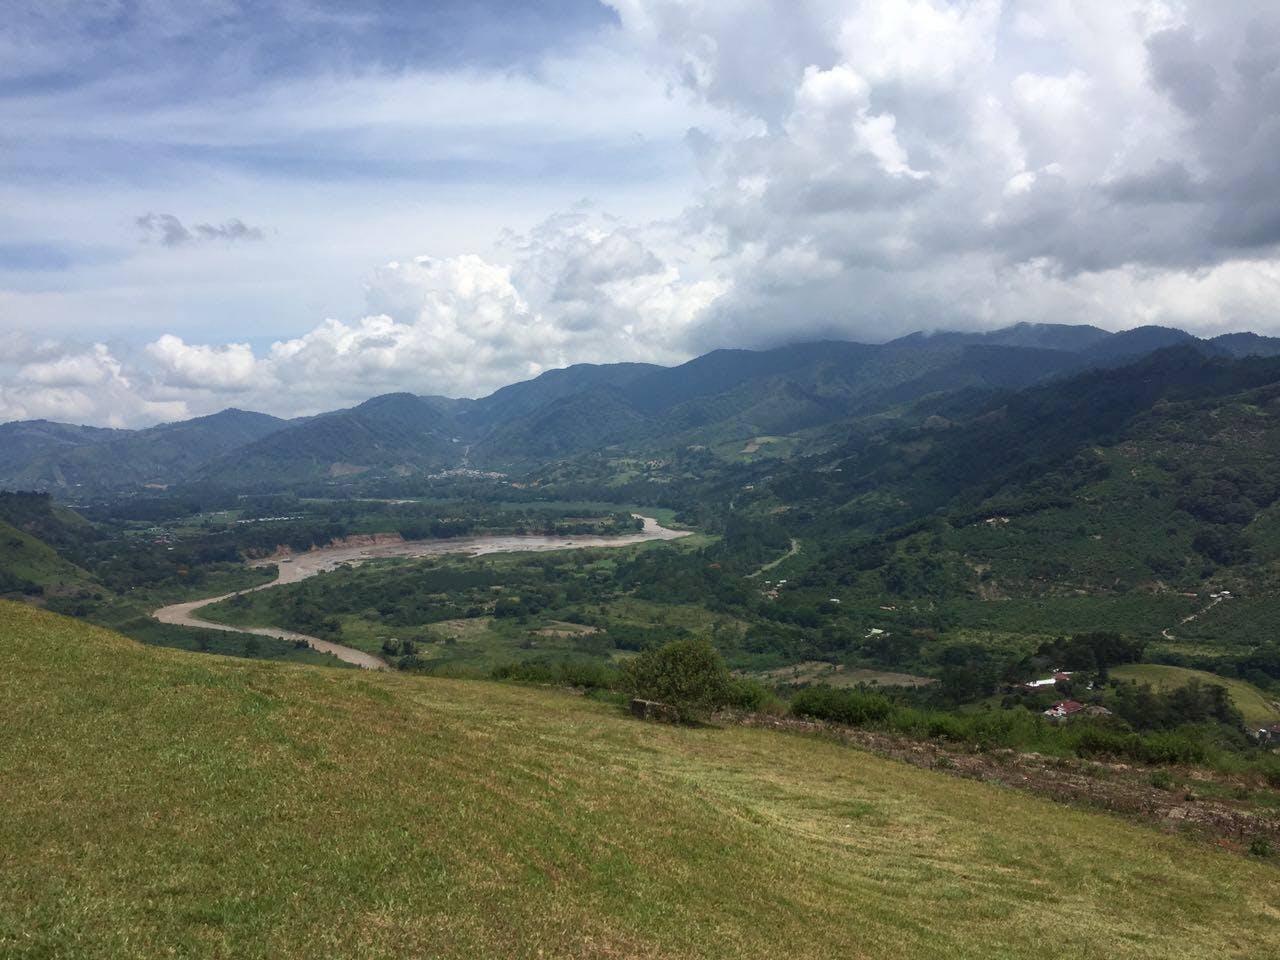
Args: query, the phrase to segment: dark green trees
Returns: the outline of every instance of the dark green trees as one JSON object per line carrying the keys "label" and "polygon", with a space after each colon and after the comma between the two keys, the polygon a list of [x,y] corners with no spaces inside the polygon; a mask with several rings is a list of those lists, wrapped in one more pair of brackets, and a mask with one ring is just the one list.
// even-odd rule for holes
{"label": "dark green trees", "polygon": [[642,653],[629,662],[625,669],[628,689],[637,697],[667,704],[677,712],[681,720],[696,719],[727,703],[730,696],[730,675],[718,651],[705,638],[695,637],[670,642]]}

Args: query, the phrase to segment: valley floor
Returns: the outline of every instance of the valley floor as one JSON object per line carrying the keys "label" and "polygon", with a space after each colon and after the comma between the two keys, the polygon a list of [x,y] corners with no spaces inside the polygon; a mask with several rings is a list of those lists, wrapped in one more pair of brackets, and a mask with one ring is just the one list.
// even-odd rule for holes
{"label": "valley floor", "polygon": [[483,556],[498,553],[546,552],[573,549],[622,547],[653,541],[675,540],[691,535],[688,531],[666,529],[654,518],[635,516],[644,523],[641,532],[619,536],[575,535],[553,536],[529,535],[480,536],[405,541],[399,538],[357,545],[339,545],[315,548],[295,556],[283,556],[256,562],[250,566],[276,565],[277,575],[272,581],[232,593],[170,604],[154,611],[153,618],[164,624],[269,637],[303,644],[320,653],[330,655],[345,663],[366,669],[381,670],[389,668],[386,661],[374,654],[307,634],[276,627],[224,624],[198,616],[201,610],[234,597],[300,581],[319,574],[377,559],[403,559],[452,555]]}
{"label": "valley floor", "polygon": [[1280,873],[1272,866],[1214,850],[1191,840],[980,783],[946,777],[818,739],[744,728],[679,728],[636,723],[610,705],[529,688],[197,656],[142,646],[117,635],[15,604],[0,603],[0,699],[5,705],[0,751],[0,954],[7,957],[298,956],[566,957],[1183,958],[1267,958],[1280,955]]}

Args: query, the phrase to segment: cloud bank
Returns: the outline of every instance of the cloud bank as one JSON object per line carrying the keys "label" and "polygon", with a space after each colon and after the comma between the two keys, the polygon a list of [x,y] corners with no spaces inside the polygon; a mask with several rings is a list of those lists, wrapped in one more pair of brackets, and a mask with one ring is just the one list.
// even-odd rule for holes
{"label": "cloud bank", "polygon": [[[185,224],[171,213],[134,217],[155,252],[147,268],[168,279],[176,269],[209,271],[182,281],[197,305],[217,293],[221,269],[252,276],[252,295],[306,301],[310,289],[334,290],[333,260],[287,225],[306,222],[367,282],[341,313],[316,303],[313,318],[264,341],[270,316],[221,336],[219,322],[152,327],[120,345],[104,332],[41,346],[39,356],[0,364],[0,418],[54,414],[97,422],[140,422],[234,404],[285,414],[313,412],[389,390],[472,396],[563,363],[633,359],[676,362],[715,346],[764,346],[824,335],[877,341],[916,329],[993,327],[1019,321],[1088,322],[1115,329],[1156,322],[1210,334],[1239,328],[1280,335],[1280,7],[1258,0],[1223,5],[1202,0],[791,0],[747,0],[731,5],[675,0],[612,0],[613,21],[586,20],[568,48],[523,52],[520,70],[483,64],[402,64],[402,72],[293,68],[248,97],[238,92],[213,110],[138,110],[143,131],[178,131],[184,152],[218,143],[219,189],[230,203],[268,175],[325,186],[304,199],[235,207],[286,225],[251,263],[235,250],[264,233],[236,219]],[[480,243],[429,212],[413,213],[418,171],[434,184],[485,183],[491,195],[554,198],[554,209],[503,213],[478,192],[449,216],[498,226]],[[57,300],[33,273],[0,300],[4,317]],[[372,271],[352,252],[395,223],[398,253]],[[306,150],[329,158],[324,171],[296,166]],[[188,250],[180,268],[153,260],[170,247]],[[596,200],[585,207],[561,198],[556,183]],[[359,204],[377,192],[396,212]]]}

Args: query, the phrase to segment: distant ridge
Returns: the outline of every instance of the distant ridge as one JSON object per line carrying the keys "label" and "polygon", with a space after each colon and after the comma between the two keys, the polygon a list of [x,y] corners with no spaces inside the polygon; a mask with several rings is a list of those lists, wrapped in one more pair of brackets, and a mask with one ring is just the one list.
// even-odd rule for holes
{"label": "distant ridge", "polygon": [[456,468],[522,469],[542,462],[615,447],[646,455],[679,445],[702,444],[824,428],[850,418],[889,414],[945,392],[1022,389],[1057,377],[1125,365],[1172,346],[1189,347],[1208,357],[1280,356],[1280,339],[1239,332],[1205,340],[1175,328],[1148,325],[1113,334],[1093,326],[1025,322],[992,331],[915,333],[882,344],[830,341],[798,343],[767,350],[719,349],[671,368],[642,363],[578,364],[504,387],[481,399],[465,399],[397,393],[376,396],[354,407],[290,421],[233,408],[212,415],[140,430],[111,430],[40,421],[0,424],[0,487],[31,489],[110,489],[199,481],[257,488],[312,481],[339,483],[381,475],[407,477]]}

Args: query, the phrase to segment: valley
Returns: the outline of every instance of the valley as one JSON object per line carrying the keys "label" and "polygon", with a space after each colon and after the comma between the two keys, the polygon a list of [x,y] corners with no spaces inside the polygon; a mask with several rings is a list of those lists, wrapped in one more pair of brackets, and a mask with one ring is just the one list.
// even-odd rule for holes
{"label": "valley", "polygon": [[0,960],[1280,960],[1280,0],[751,0],[356,0],[12,2],[0,26]]}
{"label": "valley", "polygon": [[[1027,325],[983,337],[940,334],[875,346],[828,343],[710,354],[682,367],[610,366],[555,370],[473,402],[395,394],[293,424],[241,413],[120,436],[47,424],[7,424],[0,466],[34,487],[0,492],[0,615],[13,625],[0,647],[31,711],[75,712],[79,701],[136,720],[135,744],[176,743],[159,756],[175,780],[214,784],[207,797],[162,782],[136,802],[201,811],[181,832],[217,860],[201,822],[235,823],[277,851],[271,870],[317,864],[350,906],[353,888],[381,890],[374,930],[339,911],[332,926],[259,894],[257,866],[223,858],[235,893],[160,893],[173,915],[138,919],[126,891],[105,881],[80,895],[129,915],[149,950],[189,936],[224,954],[273,930],[288,953],[327,937],[338,955],[394,954],[452,929],[442,956],[474,954],[510,932],[474,906],[498,882],[518,890],[512,922],[550,953],[671,956],[679,932],[628,908],[638,883],[651,904],[699,899],[699,915],[734,938],[723,954],[930,956],[943,942],[965,957],[1039,956],[1049,916],[1075,918],[1067,943],[1106,943],[1104,956],[1263,956],[1280,934],[1267,909],[1280,834],[1280,357],[1263,341],[1254,355],[1153,329],[1106,336]],[[51,946],[120,944],[121,927],[68,919],[0,885],[0,942],[16,924]],[[108,768],[57,729],[51,742],[67,776],[108,783]],[[161,888],[177,862],[174,844],[144,862],[116,849],[136,883]],[[21,846],[22,889],[45,889],[66,863]],[[258,811],[269,787],[289,823],[322,822],[327,843],[303,841]],[[15,774],[67,792],[71,781],[32,758]],[[930,897],[927,928],[903,937],[912,889]],[[115,451],[149,464],[146,473],[92,475]],[[994,936],[971,913],[1023,923],[1022,933]],[[452,852],[454,842],[486,851],[489,874]],[[208,430],[222,435],[205,461],[188,449]],[[133,747],[93,742],[105,764]],[[656,807],[660,820],[638,829],[635,809]],[[1113,914],[1117,884],[1135,894]],[[1045,886],[1045,862],[1069,887]],[[729,887],[755,890],[746,911]],[[388,881],[417,907],[402,913]],[[693,953],[717,955],[711,935]]]}
{"label": "valley", "polygon": [[272,627],[246,625],[230,626],[199,617],[198,612],[210,606],[250,593],[300,581],[318,574],[379,559],[401,559],[449,555],[483,556],[490,553],[539,552],[600,547],[617,547],[657,540],[672,540],[691,535],[687,532],[664,528],[653,518],[636,516],[643,525],[640,532],[609,537],[589,535],[460,537],[441,540],[416,540],[353,546],[314,547],[304,553],[255,563],[258,567],[274,565],[277,571],[275,580],[237,592],[199,600],[171,604],[155,610],[152,616],[161,623],[185,627],[222,630],[276,638],[285,641],[299,643],[351,665],[368,669],[386,669],[388,664],[378,656],[321,638]]}

